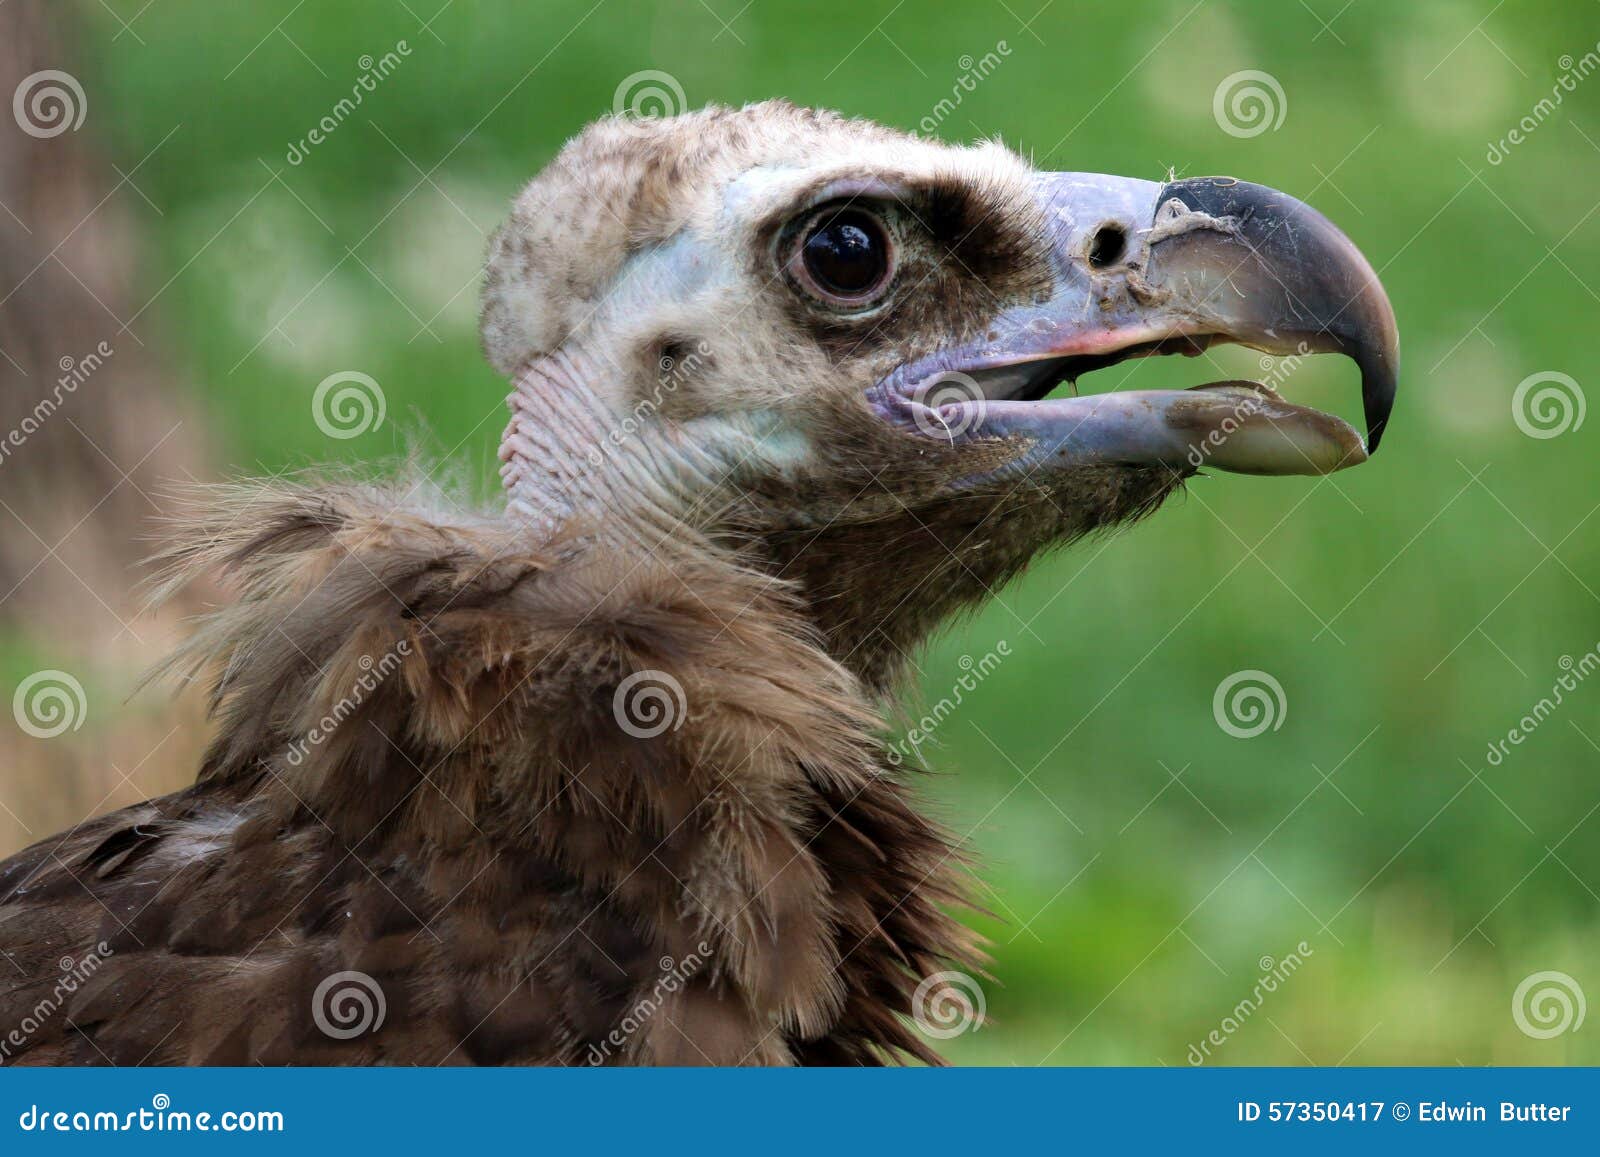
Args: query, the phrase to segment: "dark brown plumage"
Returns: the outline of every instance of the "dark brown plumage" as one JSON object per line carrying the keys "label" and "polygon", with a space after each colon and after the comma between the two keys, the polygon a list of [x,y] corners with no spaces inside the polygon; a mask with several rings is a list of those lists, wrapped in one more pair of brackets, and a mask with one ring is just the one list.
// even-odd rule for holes
{"label": "dark brown plumage", "polygon": [[[202,623],[170,669],[211,680],[217,732],[193,788],[75,827],[0,864],[0,1021],[32,1026],[0,1058],[18,1063],[866,1063],[936,1056],[908,1020],[923,984],[948,968],[980,969],[980,946],[950,913],[963,902],[961,850],[922,812],[884,744],[882,709],[926,634],[1018,573],[1038,552],[1150,512],[1204,461],[1253,472],[1323,472],[1365,456],[1344,423],[1250,389],[1041,401],[1054,382],[1123,357],[1237,339],[1264,347],[1300,336],[1314,283],[1276,294],[1251,268],[1245,293],[1216,271],[1245,268],[1281,206],[1270,189],[1218,184],[1252,204],[1236,218],[1211,215],[1208,188],[1036,173],[1002,147],[953,148],[780,103],[591,127],[524,191],[490,250],[483,323],[486,353],[514,382],[502,455],[508,510],[466,515],[424,480],[251,485],[200,495],[166,557],[169,591],[220,569],[238,595]],[[794,246],[841,217],[867,221],[865,296],[828,292]],[[1311,244],[1302,230],[1290,277],[1345,278],[1361,259]],[[1392,369],[1392,322],[1368,302],[1379,337],[1339,333],[1364,366]],[[1088,238],[1113,214],[1129,240],[1114,269],[1088,261]],[[969,393],[937,397],[948,370]]]}
{"label": "dark brown plumage", "polygon": [[[716,552],[664,545],[660,561],[556,543],[530,554],[503,525],[395,503],[402,491],[342,487],[232,493],[194,526],[168,561],[182,573],[226,566],[243,590],[174,661],[183,669],[214,664],[219,734],[192,789],[102,818],[32,848],[0,866],[0,933],[19,980],[0,980],[0,1018],[16,1022],[56,985],[59,959],[105,943],[104,964],[10,1059],[22,1063],[582,1063],[662,973],[661,958],[706,961],[610,1060],[658,1063],[869,1062],[892,1050],[930,1055],[900,1019],[915,984],[947,954],[971,954],[970,938],[937,907],[959,899],[958,858],[878,762],[874,717],[854,678],[819,649],[792,593]],[[328,1038],[315,1023],[310,995],[323,978],[348,969],[374,978],[387,1005],[384,1028],[348,1041]],[[680,727],[643,741],[617,727],[615,688],[634,671],[658,671],[680,684],[688,707]],[[338,716],[326,739],[297,750],[293,739]]]}

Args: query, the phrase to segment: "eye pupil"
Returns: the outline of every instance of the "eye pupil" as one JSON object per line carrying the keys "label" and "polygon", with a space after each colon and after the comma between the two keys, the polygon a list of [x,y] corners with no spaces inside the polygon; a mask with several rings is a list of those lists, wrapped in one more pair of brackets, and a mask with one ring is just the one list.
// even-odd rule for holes
{"label": "eye pupil", "polygon": [[828,292],[847,297],[859,296],[871,291],[881,283],[888,268],[888,245],[880,225],[865,213],[843,212],[820,223],[804,241],[803,255],[807,270],[821,288]]}

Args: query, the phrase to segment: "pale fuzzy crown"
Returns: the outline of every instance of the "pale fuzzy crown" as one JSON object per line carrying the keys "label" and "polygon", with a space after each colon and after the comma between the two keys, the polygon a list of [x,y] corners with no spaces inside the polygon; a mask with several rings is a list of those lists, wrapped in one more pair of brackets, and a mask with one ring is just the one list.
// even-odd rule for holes
{"label": "pale fuzzy crown", "polygon": [[727,184],[757,165],[779,172],[822,168],[918,171],[955,162],[961,169],[976,165],[1025,179],[1027,165],[997,143],[961,148],[924,140],[869,122],[775,100],[733,109],[716,105],[670,118],[643,120],[614,117],[596,122],[568,142],[552,162],[514,200],[508,220],[496,231],[489,245],[481,313],[481,335],[485,355],[498,371],[511,376],[532,357],[555,350],[594,312],[630,256],[695,224],[714,226]]}

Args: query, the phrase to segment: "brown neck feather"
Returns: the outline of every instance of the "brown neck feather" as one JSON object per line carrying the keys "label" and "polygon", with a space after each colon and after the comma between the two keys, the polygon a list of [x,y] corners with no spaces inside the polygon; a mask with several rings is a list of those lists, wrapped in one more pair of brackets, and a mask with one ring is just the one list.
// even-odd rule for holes
{"label": "brown neck feather", "polygon": [[912,656],[930,635],[958,615],[981,604],[1024,569],[1042,550],[1055,549],[1096,531],[1132,521],[1154,510],[1181,483],[1170,471],[1086,469],[1048,489],[1042,484],[1012,486],[1001,492],[950,497],[859,524],[840,519],[820,531],[788,530],[765,537],[774,573],[799,585],[803,600],[832,654],[879,694],[893,693]]}
{"label": "brown neck feather", "polygon": [[[235,856],[295,834],[307,863],[341,864],[353,848],[414,911],[442,914],[406,950],[441,976],[488,965],[527,971],[534,995],[592,985],[585,968],[626,976],[584,998],[587,1018],[534,1034],[515,1028],[477,1034],[477,1058],[580,1062],[659,980],[658,960],[697,961],[645,1027],[601,1058],[661,1063],[870,1062],[902,1054],[936,1059],[905,1020],[920,982],[946,967],[976,968],[974,938],[944,910],[962,902],[964,863],[949,838],[923,816],[882,750],[881,721],[855,676],[827,655],[788,586],[685,537],[652,554],[599,539],[562,540],[530,552],[525,529],[396,506],[386,493],[355,489],[242,494],[193,528],[174,561],[190,571],[225,562],[241,581],[242,599],[210,620],[177,664],[210,663],[225,672],[217,693],[221,728],[201,784],[242,814]],[[653,686],[666,720],[638,695]],[[568,1042],[551,1054],[529,1052],[547,1039]],[[357,873],[353,893],[373,890]]]}

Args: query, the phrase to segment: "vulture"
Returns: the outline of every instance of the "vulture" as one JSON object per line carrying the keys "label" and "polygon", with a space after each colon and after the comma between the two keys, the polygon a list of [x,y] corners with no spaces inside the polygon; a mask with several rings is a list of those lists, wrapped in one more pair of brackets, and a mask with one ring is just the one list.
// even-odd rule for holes
{"label": "vulture", "polygon": [[[1370,264],[1327,218],[1281,191],[1229,178],[1147,180],[1040,170],[996,141],[960,147],[780,101],[589,125],[519,195],[489,246],[480,319],[485,356],[512,384],[500,459],[504,501],[476,506],[413,465],[382,481],[340,472],[189,492],[162,557],[164,591],[222,572],[230,586],[166,665],[173,675],[207,680],[216,731],[190,788],[81,823],[0,863],[0,1020],[0,1062],[23,1064],[870,1064],[940,1060],[918,1022],[930,980],[984,969],[983,943],[961,921],[970,869],[961,844],[926,815],[885,722],[918,644],[1051,548],[1146,516],[1202,468],[1257,474],[1322,474],[1362,462],[1379,446],[1399,371],[1394,315]],[[1050,394],[1079,376],[1135,356],[1197,352],[1224,341],[1280,354],[1344,353],[1360,366],[1366,433],[1253,382],[1214,382],[1185,390]]]}

